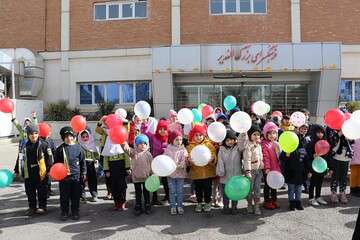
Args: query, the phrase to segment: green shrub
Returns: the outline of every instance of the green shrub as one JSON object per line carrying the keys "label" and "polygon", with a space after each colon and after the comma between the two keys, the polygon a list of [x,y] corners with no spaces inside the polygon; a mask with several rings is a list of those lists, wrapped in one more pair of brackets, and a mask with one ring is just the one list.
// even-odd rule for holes
{"label": "green shrub", "polygon": [[360,110],[360,101],[352,101],[354,102],[350,102],[346,103],[346,107],[349,112],[351,113],[357,110]]}
{"label": "green shrub", "polygon": [[49,103],[45,109],[44,112],[44,120],[47,121],[70,121],[70,120],[73,116],[78,115],[80,114],[80,110],[78,108],[74,108],[74,109],[68,107],[68,102],[64,100],[63,100],[56,103]]}

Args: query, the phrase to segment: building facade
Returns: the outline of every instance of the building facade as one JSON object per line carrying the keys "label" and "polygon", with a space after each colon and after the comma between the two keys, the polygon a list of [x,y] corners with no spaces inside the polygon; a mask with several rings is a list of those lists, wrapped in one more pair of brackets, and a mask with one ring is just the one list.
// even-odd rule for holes
{"label": "building facade", "polygon": [[309,108],[313,116],[319,121],[326,110],[343,102],[360,99],[360,28],[357,23],[360,16],[360,2],[349,0],[338,1],[332,0],[141,0],[114,1],[96,0],[49,0],[37,1],[3,0],[0,4],[0,20],[2,24],[0,42],[0,68],[5,94],[19,98],[41,99],[45,104],[67,99],[70,106],[79,108],[85,112],[95,111],[97,102],[110,101],[128,109],[139,100],[152,100],[156,117],[166,116],[169,109],[196,106],[203,101],[220,107],[224,97],[230,94],[236,96],[242,110],[249,110],[251,103],[258,100],[264,100],[272,105],[273,109],[289,113],[304,107]]}

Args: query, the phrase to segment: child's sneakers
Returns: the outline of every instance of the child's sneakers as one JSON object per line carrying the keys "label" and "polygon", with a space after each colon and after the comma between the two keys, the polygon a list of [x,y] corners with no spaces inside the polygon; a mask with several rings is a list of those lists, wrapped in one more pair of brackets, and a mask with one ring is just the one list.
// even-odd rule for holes
{"label": "child's sneakers", "polygon": [[203,208],[204,212],[210,212],[211,210],[211,203],[205,203]]}
{"label": "child's sneakers", "polygon": [[295,207],[296,203],[295,201],[290,201],[289,204],[289,210],[291,211],[295,211]]}
{"label": "child's sneakers", "polygon": [[259,204],[256,204],[254,207],[254,214],[258,216],[262,214],[260,208]]}
{"label": "child's sneakers", "polygon": [[343,204],[347,204],[348,202],[348,200],[345,192],[342,192],[340,195],[340,202]]}
{"label": "child's sneakers", "polygon": [[141,208],[136,208],[134,211],[134,215],[136,216],[140,216],[142,212]]}
{"label": "child's sneakers", "polygon": [[331,197],[331,202],[334,203],[338,203],[339,201],[338,197],[336,193],[332,192]]}
{"label": "child's sneakers", "polygon": [[296,210],[304,210],[303,206],[302,205],[301,201],[297,201],[296,200],[295,205]]}
{"label": "child's sneakers", "polygon": [[309,202],[311,206],[320,206],[320,205],[317,201],[316,199],[310,199]]}
{"label": "child's sneakers", "polygon": [[170,210],[170,214],[172,215],[176,215],[177,213],[177,209],[174,207],[173,206]]}
{"label": "child's sneakers", "polygon": [[270,210],[274,210],[276,208],[273,204],[272,201],[268,201],[264,203],[264,208]]}
{"label": "child's sneakers", "polygon": [[202,212],[202,204],[200,203],[198,203],[195,208],[195,212],[200,213]]}
{"label": "child's sneakers", "polygon": [[184,209],[182,207],[178,207],[177,211],[178,209],[178,214],[181,215],[185,214],[184,213]]}
{"label": "child's sneakers", "polygon": [[322,205],[327,205],[328,203],[321,197],[320,197],[316,199],[317,202]]}
{"label": "child's sneakers", "polygon": [[197,203],[196,195],[195,194],[191,195],[188,199],[188,201],[193,203]]}
{"label": "child's sneakers", "polygon": [[276,200],[272,200],[272,205],[273,205],[275,209],[279,209],[280,207]]}

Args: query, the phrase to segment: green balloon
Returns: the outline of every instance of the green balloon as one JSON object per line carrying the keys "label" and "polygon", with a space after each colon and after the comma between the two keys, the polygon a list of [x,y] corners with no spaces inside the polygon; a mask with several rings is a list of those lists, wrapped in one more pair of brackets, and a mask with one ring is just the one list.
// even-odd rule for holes
{"label": "green balloon", "polygon": [[4,188],[7,187],[12,184],[13,180],[13,175],[11,171],[7,169],[4,169],[0,170],[0,188]]}
{"label": "green balloon", "polygon": [[224,106],[227,111],[229,111],[235,108],[237,104],[237,101],[235,97],[233,96],[228,96],[224,99],[223,104]]}
{"label": "green balloon", "polygon": [[145,182],[145,188],[150,192],[154,192],[158,190],[160,186],[160,181],[158,176],[153,175],[149,177],[148,177]]}
{"label": "green balloon", "polygon": [[242,176],[234,176],[229,179],[225,185],[225,193],[227,197],[231,200],[236,201],[243,199],[245,199],[248,195],[250,191],[250,186],[251,184],[249,178]]}
{"label": "green balloon", "polygon": [[290,153],[294,152],[297,148],[299,144],[299,139],[295,132],[288,131],[284,131],[280,136],[279,140],[279,144],[283,152],[284,151],[286,153]]}
{"label": "green balloon", "polygon": [[320,173],[324,173],[327,169],[328,168],[326,160],[321,157],[316,157],[313,161],[312,163],[312,167],[315,172]]}
{"label": "green balloon", "polygon": [[195,123],[200,122],[201,122],[202,118],[202,116],[201,112],[197,109],[193,108],[195,109],[192,109],[192,111],[194,118],[193,122]]}
{"label": "green balloon", "polygon": [[203,107],[207,104],[204,103],[200,103],[202,104],[199,104],[197,109],[199,109],[197,110],[201,112]]}

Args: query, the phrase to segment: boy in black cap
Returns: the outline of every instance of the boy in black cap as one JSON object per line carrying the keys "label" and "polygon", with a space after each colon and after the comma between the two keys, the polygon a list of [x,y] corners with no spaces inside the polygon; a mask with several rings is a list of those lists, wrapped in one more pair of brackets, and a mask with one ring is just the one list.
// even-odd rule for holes
{"label": "boy in black cap", "polygon": [[74,141],[75,135],[71,127],[62,127],[60,131],[61,138],[65,142],[59,146],[56,150],[55,157],[55,163],[63,163],[67,168],[68,172],[68,176],[59,183],[60,193],[61,220],[65,221],[68,217],[69,211],[69,202],[71,199],[71,211],[73,220],[79,220],[79,209],[81,190],[81,186],[80,177],[85,182],[86,172],[85,156],[81,146]]}
{"label": "boy in black cap", "polygon": [[[28,198],[29,208],[26,212],[26,215],[31,216],[35,214],[35,213],[42,214],[46,213],[47,203],[47,185],[48,179],[47,174],[51,166],[52,160],[52,156],[51,151],[47,144],[39,139],[39,130],[36,124],[31,124],[26,127],[26,132],[28,140],[22,152],[20,159],[22,174],[25,180],[25,187],[26,193]],[[37,197],[39,202],[39,207],[37,210]]]}

